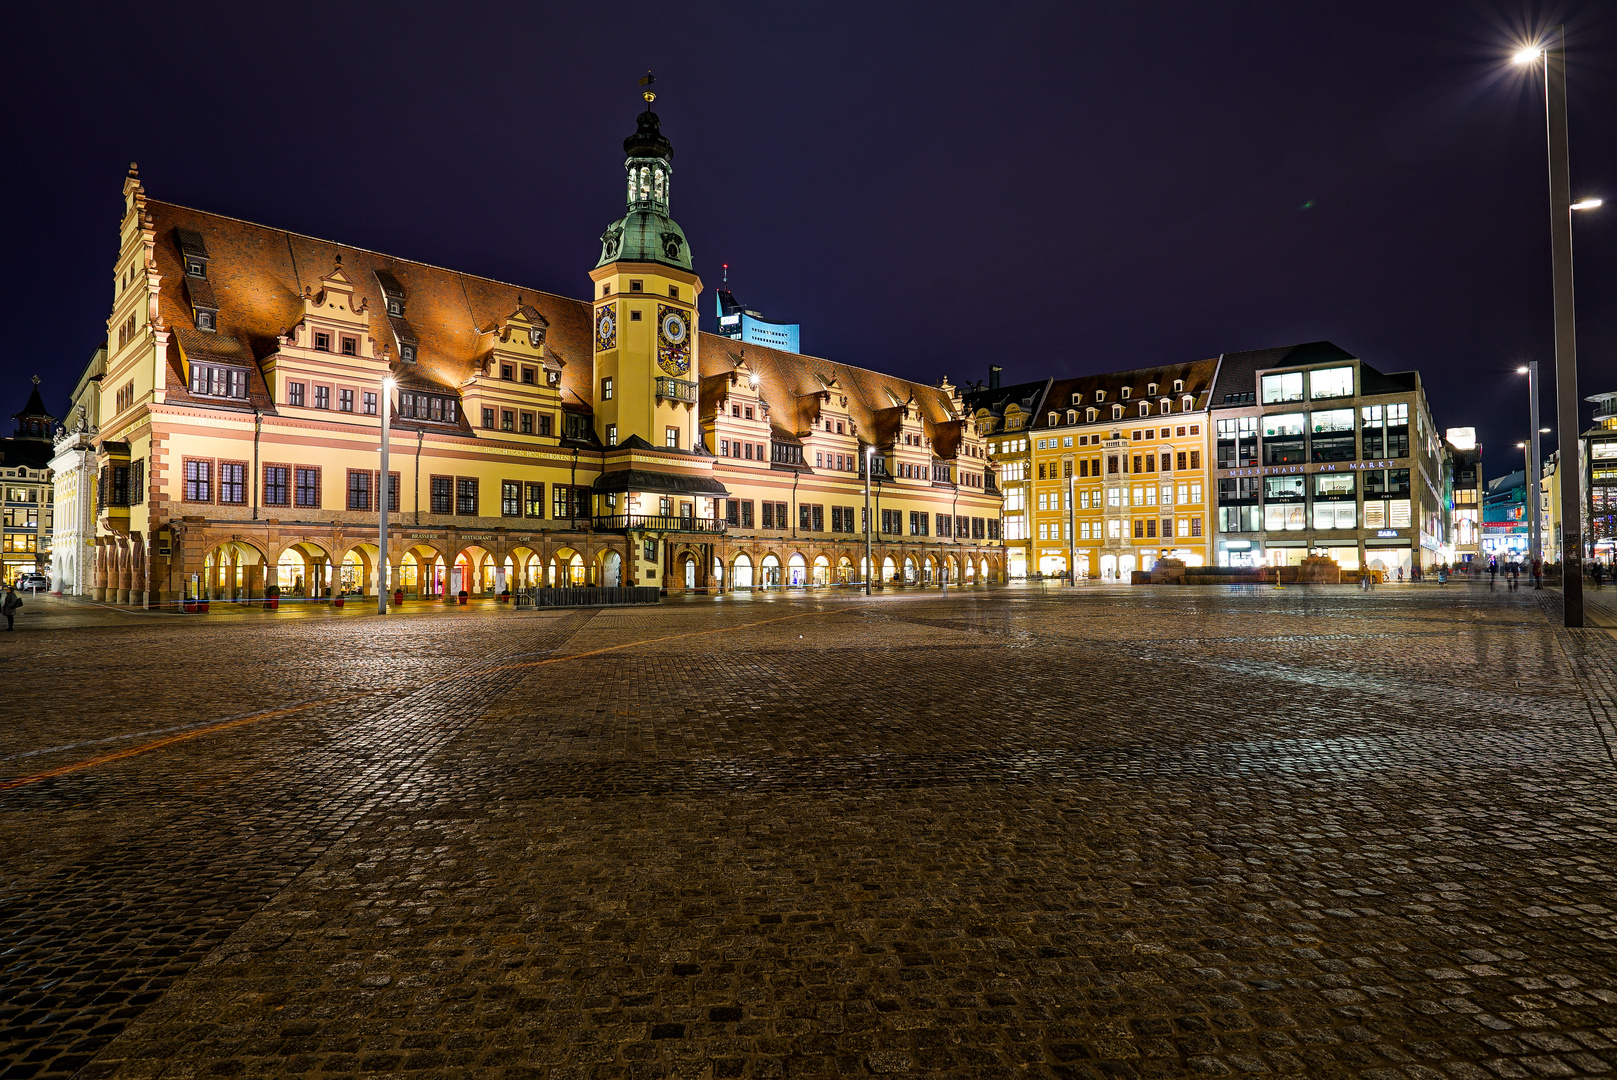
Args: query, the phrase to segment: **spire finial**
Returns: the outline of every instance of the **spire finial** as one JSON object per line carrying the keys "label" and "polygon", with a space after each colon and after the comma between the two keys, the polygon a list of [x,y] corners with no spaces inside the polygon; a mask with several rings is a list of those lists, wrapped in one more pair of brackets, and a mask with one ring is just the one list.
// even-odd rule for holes
{"label": "spire finial", "polygon": [[32,383],[35,387],[39,386],[41,381],[40,376],[36,375],[32,376]]}
{"label": "spire finial", "polygon": [[648,108],[655,99],[656,95],[649,87],[656,82],[655,77],[649,69],[645,76],[639,80],[639,85],[648,89],[643,90],[642,95],[648,106]]}

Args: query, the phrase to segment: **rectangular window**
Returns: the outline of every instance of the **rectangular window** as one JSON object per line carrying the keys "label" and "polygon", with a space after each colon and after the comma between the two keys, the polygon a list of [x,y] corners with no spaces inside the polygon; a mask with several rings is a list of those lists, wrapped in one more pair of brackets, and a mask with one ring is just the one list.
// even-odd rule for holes
{"label": "rectangular window", "polygon": [[365,415],[377,415],[378,405],[377,393],[368,391],[363,393],[363,410]]}
{"label": "rectangular window", "polygon": [[266,506],[286,506],[289,502],[289,489],[290,471],[287,466],[273,465],[265,465],[264,469],[263,484],[263,501]]}
{"label": "rectangular window", "polygon": [[1157,534],[1157,519],[1153,518],[1151,519],[1145,519],[1144,523],[1146,528],[1146,538],[1156,539]]}
{"label": "rectangular window", "polygon": [[1303,372],[1289,372],[1272,375],[1261,376],[1262,403],[1267,404],[1298,401],[1303,400]]}
{"label": "rectangular window", "polygon": [[1314,400],[1348,397],[1353,396],[1353,367],[1343,367],[1313,370],[1309,374],[1309,396]]}
{"label": "rectangular window", "polygon": [[740,505],[738,500],[732,499],[726,501],[725,511],[726,521],[733,526],[739,527],[740,523]]}
{"label": "rectangular window", "polygon": [[515,429],[515,414],[513,410],[501,410],[500,416],[501,420],[500,426],[502,431],[507,432],[513,432]]}
{"label": "rectangular window", "polygon": [[616,424],[611,424],[606,426],[606,442],[608,446],[616,446],[618,441],[617,434],[618,429]]}
{"label": "rectangular window", "polygon": [[318,409],[330,409],[330,387],[324,386],[316,386],[314,389],[314,407]]}
{"label": "rectangular window", "polygon": [[985,519],[980,517],[973,517],[971,520],[971,533],[972,539],[984,539],[986,534],[985,523]]}
{"label": "rectangular window", "polygon": [[317,331],[314,335],[314,348],[316,351],[331,352],[330,346],[331,340],[329,333]]}
{"label": "rectangular window", "polygon": [[667,426],[665,429],[665,443],[667,448],[678,449],[680,445],[680,429],[676,426]]}
{"label": "rectangular window", "polygon": [[520,414],[520,431],[524,434],[532,434],[534,426],[534,414],[525,411]]}
{"label": "rectangular window", "polygon": [[301,406],[305,405],[306,385],[300,382],[289,382],[287,388],[287,403],[292,406]]}
{"label": "rectangular window", "polygon": [[532,366],[523,366],[521,370],[521,382],[530,385],[537,385],[537,368]]}
{"label": "rectangular window", "polygon": [[612,377],[603,377],[601,380],[601,396],[603,401],[609,401],[613,399],[614,385],[614,381]]}
{"label": "rectangular window", "polygon": [[516,377],[516,369],[514,364],[502,363],[500,366],[500,379],[507,381],[514,381]]}
{"label": "rectangular window", "polygon": [[209,460],[185,459],[183,463],[184,486],[183,501],[209,503],[213,502],[213,462]]}
{"label": "rectangular window", "polygon": [[319,467],[297,466],[294,470],[295,489],[294,487],[295,505],[300,508],[319,508],[321,504],[320,484],[321,472]]}
{"label": "rectangular window", "polygon": [[524,516],[530,518],[544,518],[544,482],[526,482],[525,487]]}
{"label": "rectangular window", "polygon": [[1190,519],[1190,536],[1197,539],[1203,535],[1203,519],[1200,517],[1194,517]]}
{"label": "rectangular window", "polygon": [[372,472],[349,469],[347,473],[347,509],[351,511],[367,511],[371,509]]}
{"label": "rectangular window", "polygon": [[501,515],[505,517],[522,517],[521,481],[503,480],[501,484]]}
{"label": "rectangular window", "polygon": [[476,516],[478,512],[478,479],[472,478],[458,477],[456,481],[456,515],[461,516]]}
{"label": "rectangular window", "polygon": [[338,395],[339,411],[351,414],[354,410],[354,393],[352,389],[340,389]]}
{"label": "rectangular window", "polygon": [[453,478],[445,476],[431,476],[429,480],[429,504],[431,513],[448,515],[453,513]]}
{"label": "rectangular window", "polygon": [[347,335],[341,337],[340,341],[341,345],[341,354],[345,356],[358,356],[358,339]]}
{"label": "rectangular window", "polygon": [[245,504],[247,500],[246,471],[249,465],[244,462],[219,462],[219,503],[224,504]]}
{"label": "rectangular window", "polygon": [[388,478],[388,509],[390,513],[399,511],[400,506],[400,474],[396,472],[390,472]]}
{"label": "rectangular window", "polygon": [[482,427],[486,429],[493,429],[495,425],[495,410],[491,407],[483,407],[481,413]]}
{"label": "rectangular window", "polygon": [[1144,527],[1145,523],[1143,519],[1133,519],[1133,538],[1144,538]]}
{"label": "rectangular window", "polygon": [[540,436],[547,437],[551,436],[553,432],[553,422],[551,414],[539,414],[538,419],[538,433]]}
{"label": "rectangular window", "polygon": [[552,517],[561,520],[572,519],[575,515],[575,507],[574,489],[568,485],[554,484],[552,488]]}
{"label": "rectangular window", "polygon": [[1161,521],[1161,538],[1166,539],[1170,539],[1174,537],[1174,526],[1172,518],[1163,518]]}
{"label": "rectangular window", "polygon": [[740,526],[745,529],[752,529],[754,526],[754,503],[750,500],[744,500],[740,502]]}

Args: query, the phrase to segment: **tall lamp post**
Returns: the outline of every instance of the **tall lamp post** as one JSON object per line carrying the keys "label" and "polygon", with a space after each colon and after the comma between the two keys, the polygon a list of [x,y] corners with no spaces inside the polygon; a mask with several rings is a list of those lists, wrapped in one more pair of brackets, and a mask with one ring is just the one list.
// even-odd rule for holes
{"label": "tall lamp post", "polygon": [[869,597],[872,593],[871,577],[873,573],[870,502],[871,480],[875,448],[872,444],[865,449],[864,519],[865,551],[865,570],[864,577],[865,594]]}
{"label": "tall lamp post", "polygon": [[1542,504],[1541,490],[1540,434],[1544,429],[1539,428],[1538,361],[1533,361],[1518,368],[1518,372],[1528,375],[1530,407],[1530,437],[1523,445],[1526,451],[1527,504],[1530,508],[1529,560],[1542,559],[1542,542],[1539,509]]}
{"label": "tall lamp post", "polygon": [[390,488],[389,457],[391,393],[396,384],[392,376],[385,376],[382,381],[380,417],[381,421],[379,493],[378,501],[379,519],[377,571],[378,613],[384,616],[388,611],[389,562],[388,557],[389,506]]}
{"label": "tall lamp post", "polygon": [[1579,414],[1577,387],[1571,210],[1600,206],[1600,200],[1572,201],[1570,194],[1564,27],[1556,26],[1547,44],[1530,46],[1515,53],[1516,64],[1543,64],[1546,110],[1555,338],[1558,442],[1560,458],[1563,612],[1566,627],[1584,627],[1582,584],[1582,507],[1578,448]]}

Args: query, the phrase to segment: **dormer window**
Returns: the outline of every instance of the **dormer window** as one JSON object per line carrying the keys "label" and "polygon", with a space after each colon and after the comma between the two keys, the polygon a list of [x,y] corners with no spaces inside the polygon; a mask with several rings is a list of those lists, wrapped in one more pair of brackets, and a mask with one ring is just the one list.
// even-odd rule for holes
{"label": "dormer window", "polygon": [[1075,393],[1071,395],[1071,405],[1077,405],[1081,404],[1082,398],[1082,393]]}
{"label": "dormer window", "polygon": [[1175,381],[1174,379],[1173,388],[1174,393],[1182,393],[1184,389],[1184,381],[1180,379]]}
{"label": "dormer window", "polygon": [[1098,417],[1098,410],[1092,407],[1086,410],[1086,422],[1093,423],[1097,421]]}
{"label": "dormer window", "polygon": [[559,372],[555,371],[547,371],[547,382],[549,386],[554,387],[559,386],[560,378]]}
{"label": "dormer window", "polygon": [[1139,405],[1139,414],[1141,417],[1150,415],[1150,403],[1142,401]]}
{"label": "dormer window", "polygon": [[203,236],[194,230],[179,228],[174,232],[181,254],[186,276],[206,280],[207,270],[209,255]]}
{"label": "dormer window", "polygon": [[186,259],[186,272],[188,276],[200,278],[206,278],[206,263],[198,259]]}
{"label": "dormer window", "polygon": [[1160,411],[1165,415],[1171,413],[1171,398],[1163,397],[1160,402]]}
{"label": "dormer window", "polygon": [[1128,400],[1131,395],[1131,387],[1125,387],[1121,389],[1120,395],[1123,400]]}
{"label": "dormer window", "polygon": [[1067,424],[1071,425],[1078,423],[1078,415],[1076,410],[1069,410],[1067,414]]}
{"label": "dormer window", "polygon": [[541,328],[535,327],[528,331],[529,342],[531,347],[537,348],[543,345],[545,337],[545,331]]}
{"label": "dormer window", "polygon": [[1122,419],[1124,408],[1119,404],[1114,404],[1112,412],[1113,421]]}
{"label": "dormer window", "polygon": [[195,314],[196,318],[196,326],[199,330],[212,331],[216,330],[216,317],[214,312],[204,309],[197,309]]}
{"label": "dormer window", "polygon": [[1058,425],[1059,421],[1057,413],[1052,411],[1048,415],[1048,424],[1053,427]]}
{"label": "dormer window", "polygon": [[1105,390],[1097,390],[1095,394],[1095,399],[1097,403],[1105,401],[1106,395]]}
{"label": "dormer window", "polygon": [[405,344],[401,346],[401,358],[404,363],[416,363],[416,351],[414,346],[409,344]]}
{"label": "dormer window", "polygon": [[387,309],[389,316],[402,317],[403,313],[403,305],[402,300],[391,298],[387,302]]}
{"label": "dormer window", "polygon": [[1158,389],[1158,385],[1155,381],[1148,384],[1148,396],[1156,396]]}
{"label": "dormer window", "polygon": [[1182,400],[1182,410],[1187,412],[1193,410],[1193,397],[1190,395],[1185,395]]}

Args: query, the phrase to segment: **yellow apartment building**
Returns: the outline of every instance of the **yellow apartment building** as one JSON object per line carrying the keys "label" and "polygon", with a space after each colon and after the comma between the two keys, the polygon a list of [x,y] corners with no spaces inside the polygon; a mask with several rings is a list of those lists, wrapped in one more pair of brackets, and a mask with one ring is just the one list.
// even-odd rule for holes
{"label": "yellow apartment building", "polygon": [[1212,548],[1208,407],[1217,368],[1215,359],[1197,362],[1053,381],[1031,427],[1030,520],[1036,571],[1046,576],[1066,576],[1074,566],[1079,578],[1128,583],[1133,571],[1149,571],[1160,558],[1176,558],[1190,566],[1209,565]]}

